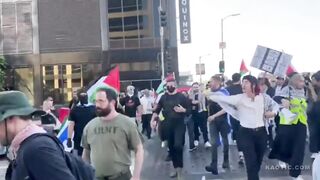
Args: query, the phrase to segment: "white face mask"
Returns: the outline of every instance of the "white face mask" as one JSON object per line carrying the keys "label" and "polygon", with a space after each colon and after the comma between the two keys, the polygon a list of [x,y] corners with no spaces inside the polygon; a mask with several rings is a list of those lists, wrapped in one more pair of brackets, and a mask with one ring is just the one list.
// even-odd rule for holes
{"label": "white face mask", "polygon": [[134,87],[128,87],[127,90],[127,94],[130,98],[131,97],[134,95]]}

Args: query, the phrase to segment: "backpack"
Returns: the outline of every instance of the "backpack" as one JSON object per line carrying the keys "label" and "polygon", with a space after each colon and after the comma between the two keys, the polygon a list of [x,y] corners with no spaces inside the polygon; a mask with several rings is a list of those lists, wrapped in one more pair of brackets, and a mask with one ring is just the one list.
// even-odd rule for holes
{"label": "backpack", "polygon": [[48,134],[34,134],[35,138],[40,136],[44,136],[48,137],[54,141],[59,147],[63,153],[64,156],[67,164],[71,172],[77,180],[94,180],[95,178],[95,171],[93,167],[87,163],[85,162],[78,156],[69,152],[64,151],[64,147],[60,140],[55,136]]}

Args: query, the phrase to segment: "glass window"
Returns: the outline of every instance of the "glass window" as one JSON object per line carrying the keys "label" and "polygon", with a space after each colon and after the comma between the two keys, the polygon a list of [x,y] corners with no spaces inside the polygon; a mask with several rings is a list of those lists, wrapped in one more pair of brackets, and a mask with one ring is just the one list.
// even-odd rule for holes
{"label": "glass window", "polygon": [[0,54],[7,54],[28,53],[32,53],[33,47],[32,38],[33,40],[32,15],[32,6],[31,1],[27,1],[0,2],[0,17],[1,15],[0,32],[1,35],[0,40]]}
{"label": "glass window", "polygon": [[124,12],[131,11],[137,11],[137,0],[123,0],[123,10]]}
{"label": "glass window", "polygon": [[121,17],[119,18],[115,18],[109,19],[109,31],[112,32],[118,32],[118,31],[122,32],[123,30],[123,18]]}
{"label": "glass window", "polygon": [[124,31],[138,30],[138,20],[137,16],[133,16],[129,17],[124,17]]}
{"label": "glass window", "polygon": [[16,49],[16,23],[15,8],[15,4],[13,3],[3,3],[2,6],[2,30],[4,39],[3,40],[3,51],[6,52],[10,53],[14,53]]}
{"label": "glass window", "polygon": [[17,41],[18,45],[18,51],[21,52],[31,52],[32,50],[32,39],[33,35],[32,28],[32,15],[31,17],[32,8],[30,3],[20,3],[18,4],[17,5],[17,18],[18,30],[17,28],[18,37]]}
{"label": "glass window", "polygon": [[109,13],[122,12],[121,0],[108,0],[108,11]]}
{"label": "glass window", "polygon": [[[142,0],[137,0],[138,2],[137,1],[138,6],[138,10],[142,10],[143,8],[146,4],[147,1],[143,2]],[[145,4],[143,4],[144,2]]]}
{"label": "glass window", "polygon": [[157,64],[157,62],[150,61],[146,61],[144,62],[139,62],[127,63],[111,64],[114,65],[119,65],[120,70],[121,72],[130,71],[148,71],[155,70],[155,68]]}
{"label": "glass window", "polygon": [[43,93],[44,97],[52,96],[57,104],[65,104],[71,100],[74,92],[85,86],[88,86],[91,82],[96,80],[99,76],[101,71],[101,64],[68,64],[66,65],[51,65],[43,66],[42,69],[43,89]]}

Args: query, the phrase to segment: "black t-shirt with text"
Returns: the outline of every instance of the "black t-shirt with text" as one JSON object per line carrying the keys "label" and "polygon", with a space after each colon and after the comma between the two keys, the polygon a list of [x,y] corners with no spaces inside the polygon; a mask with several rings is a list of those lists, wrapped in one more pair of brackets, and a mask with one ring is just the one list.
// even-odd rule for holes
{"label": "black t-shirt with text", "polygon": [[123,113],[129,117],[136,117],[136,115],[137,107],[141,105],[140,102],[139,98],[135,96],[130,97],[128,96],[124,97],[126,98],[121,99],[120,104],[123,106],[125,106],[125,113]]}
{"label": "black t-shirt with text", "polygon": [[80,142],[83,132],[83,130],[88,123],[89,122],[96,117],[96,110],[95,106],[75,106],[71,111],[70,113],[69,120],[74,122],[75,123],[74,132],[74,141],[76,142]]}

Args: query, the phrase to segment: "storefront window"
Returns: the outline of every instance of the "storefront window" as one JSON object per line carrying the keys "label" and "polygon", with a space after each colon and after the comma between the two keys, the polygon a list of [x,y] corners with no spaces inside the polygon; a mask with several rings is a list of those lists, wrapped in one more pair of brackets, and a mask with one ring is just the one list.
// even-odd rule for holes
{"label": "storefront window", "polygon": [[42,66],[43,92],[44,98],[48,96],[52,96],[55,102],[59,104],[65,104],[72,99],[73,93],[80,89],[84,87],[87,88],[91,81],[95,80],[99,75],[101,71],[101,64],[68,64],[66,65],[50,65]]}

